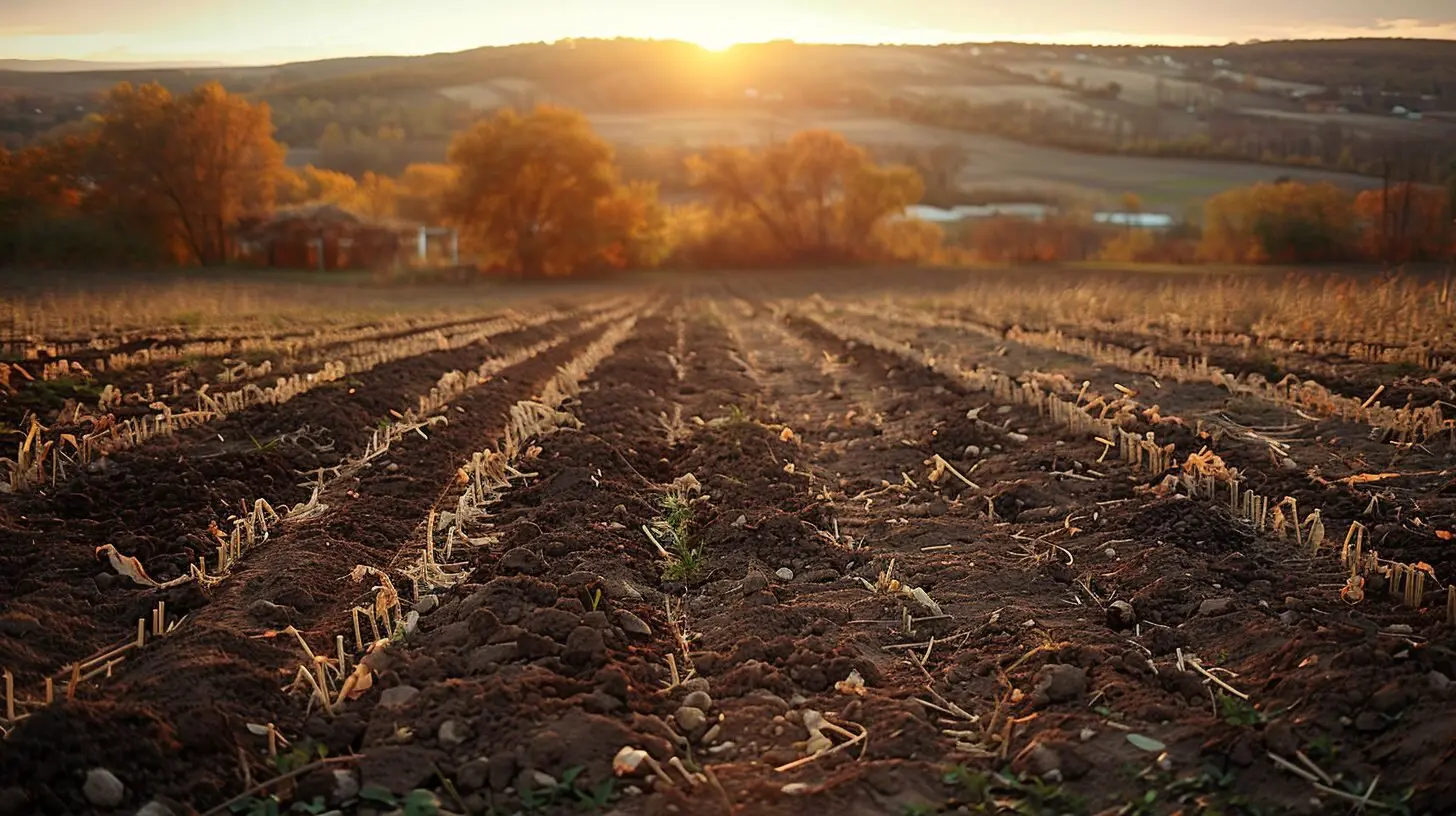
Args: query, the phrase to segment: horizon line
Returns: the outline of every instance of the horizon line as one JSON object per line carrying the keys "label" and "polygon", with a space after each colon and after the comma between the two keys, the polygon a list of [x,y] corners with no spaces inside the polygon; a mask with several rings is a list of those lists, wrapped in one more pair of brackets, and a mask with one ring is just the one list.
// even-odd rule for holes
{"label": "horizon line", "polygon": [[1392,36],[1352,36],[1256,38],[1215,42],[1174,44],[1166,42],[1094,42],[1045,38],[1031,39],[1000,39],[928,42],[900,41],[821,41],[790,38],[746,41],[715,50],[682,37],[563,37],[555,39],[486,44],[457,50],[406,52],[365,52],[294,59],[252,61],[240,55],[237,60],[192,58],[172,55],[132,58],[97,55],[81,57],[9,57],[0,55],[0,63],[48,63],[107,64],[141,69],[149,67],[204,68],[262,68],[324,62],[386,58],[416,58],[453,55],[493,49],[555,45],[580,42],[593,43],[630,42],[686,45],[699,48],[709,53],[725,53],[737,48],[776,45],[888,48],[940,48],[994,46],[1077,48],[1093,50],[1129,49],[1211,49],[1280,43],[1357,42],[1361,41],[1456,43],[1456,38]]}

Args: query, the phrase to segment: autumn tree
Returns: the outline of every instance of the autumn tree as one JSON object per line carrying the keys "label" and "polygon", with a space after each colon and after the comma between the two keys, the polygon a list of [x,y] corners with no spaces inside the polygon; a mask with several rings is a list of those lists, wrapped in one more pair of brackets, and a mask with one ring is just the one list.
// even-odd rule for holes
{"label": "autumn tree", "polygon": [[153,222],[145,225],[170,238],[180,261],[212,265],[225,262],[233,255],[232,227],[241,216],[269,210],[274,202],[277,180],[283,168],[284,148],[274,139],[269,108],[228,93],[218,83],[208,83],[181,97],[174,97],[158,83],[139,87],[121,84],[107,95],[96,140],[105,157],[96,163],[96,183],[112,192],[118,204]]}
{"label": "autumn tree", "polygon": [[906,207],[920,200],[925,188],[918,174],[908,167],[875,165],[865,151],[830,131],[805,131],[792,136],[787,142],[758,149],[719,147],[689,160],[694,186],[708,195],[717,211],[731,221],[748,219],[758,224],[781,262],[792,263],[868,260],[877,257],[883,247],[876,245],[877,228],[889,218],[901,217]]}
{"label": "autumn tree", "polygon": [[635,255],[634,243],[645,232],[640,221],[656,203],[650,188],[622,189],[611,148],[593,131],[581,113],[554,107],[539,107],[526,114],[507,109],[456,137],[448,156],[458,175],[444,209],[473,247],[512,272],[526,276],[569,275],[593,266],[611,265]]}
{"label": "autumn tree", "polygon": [[1447,191],[1439,187],[1409,183],[1395,184],[1388,189],[1367,190],[1356,196],[1354,210],[1361,223],[1361,248],[1367,258],[1388,263],[1399,263],[1445,259],[1451,251],[1453,238],[1451,204]]}
{"label": "autumn tree", "polygon": [[1284,262],[1288,263],[1342,260],[1354,257],[1356,235],[1353,197],[1346,191],[1327,183],[1305,184],[1294,181],[1231,189],[1212,198],[1205,204],[1203,234],[1198,254],[1205,260],[1238,263]]}
{"label": "autumn tree", "polygon": [[458,179],[457,167],[443,164],[410,164],[396,180],[396,207],[398,218],[429,225],[435,225],[443,222],[445,201]]}
{"label": "autumn tree", "polygon": [[285,205],[293,205],[309,203],[330,203],[342,206],[357,197],[359,184],[357,180],[346,174],[309,165],[299,170],[287,170],[280,175],[277,197],[277,203]]}

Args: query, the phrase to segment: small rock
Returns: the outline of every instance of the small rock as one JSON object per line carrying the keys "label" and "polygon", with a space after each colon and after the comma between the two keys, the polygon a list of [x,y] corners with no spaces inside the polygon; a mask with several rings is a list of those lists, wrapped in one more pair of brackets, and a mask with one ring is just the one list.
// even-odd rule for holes
{"label": "small rock", "polygon": [[624,610],[619,613],[619,623],[624,632],[629,634],[646,637],[651,637],[653,632],[650,626],[638,616],[629,611]]}
{"label": "small rock", "polygon": [[354,799],[358,795],[360,788],[358,780],[351,770],[335,769],[332,773],[333,783],[330,801],[337,805]]}
{"label": "small rock", "polygon": [[420,599],[419,603],[417,603],[413,609],[421,615],[427,615],[439,607],[440,603],[438,596],[430,594]]}
{"label": "small rock", "polygon": [[456,774],[455,783],[461,790],[467,793],[471,793],[485,788],[489,781],[489,765],[485,760],[476,759],[468,762],[461,766]]}
{"label": "small rock", "polygon": [[1449,691],[1452,684],[1452,680],[1440,671],[1432,670],[1427,674],[1428,684],[1432,690],[1443,694]]}
{"label": "small rock", "polygon": [[785,784],[781,789],[781,793],[791,796],[795,796],[807,794],[812,790],[812,786],[806,783],[798,782]]}
{"label": "small rock", "polygon": [[1410,635],[1414,633],[1414,628],[1407,624],[1396,624],[1388,626],[1384,630],[1386,633],[1396,635]]}
{"label": "small rock", "polygon": [[1300,614],[1293,610],[1286,610],[1280,613],[1279,619],[1284,625],[1291,626],[1297,625],[1301,618]]}
{"label": "small rock", "polygon": [[705,729],[707,720],[706,715],[702,709],[686,705],[679,708],[674,715],[676,721],[681,730],[690,735],[698,733]]}
{"label": "small rock", "polygon": [[88,771],[82,790],[84,795],[88,802],[97,807],[104,808],[116,808],[123,802],[126,790],[124,784],[110,771],[104,768],[98,768]]}
{"label": "small rock", "polygon": [[1033,699],[1041,704],[1070,701],[1078,698],[1085,693],[1087,686],[1087,676],[1085,670],[1079,667],[1066,664],[1048,664],[1038,671],[1036,684],[1033,693]]}
{"label": "small rock", "polygon": [[512,753],[501,753],[493,756],[488,760],[488,781],[491,789],[496,792],[503,792],[509,787],[516,772],[516,759]]}
{"label": "small rock", "polygon": [[400,685],[385,690],[381,693],[379,706],[387,708],[399,708],[408,704],[421,692],[418,688],[408,685]]}
{"label": "small rock", "polygon": [[699,691],[708,692],[710,687],[707,677],[694,677],[684,682],[681,687],[690,692]]}
{"label": "small rock", "polygon": [[439,744],[443,747],[451,748],[463,744],[470,736],[470,727],[461,720],[452,718],[445,721],[438,728],[436,737]]}
{"label": "small rock", "polygon": [[[135,816],[176,816],[176,812],[171,807],[160,801],[154,800],[149,802],[136,811]],[[1,809],[0,813],[4,813]]]}
{"label": "small rock", "polygon": [[[1024,755],[1024,766],[1025,770],[1038,777],[1051,782],[1059,781],[1060,776],[1061,760],[1057,752],[1053,749],[1041,743],[1036,743]],[[1058,779],[1053,779],[1054,774]]]}
{"label": "small rock", "polygon": [[743,582],[743,586],[742,590],[745,595],[751,595],[761,591],[768,587],[768,579],[763,573],[757,570],[753,570],[748,573]]}
{"label": "small rock", "polygon": [[683,705],[693,707],[704,711],[708,711],[712,709],[713,703],[711,696],[705,691],[693,691],[687,695],[684,699]]}
{"label": "small rock", "polygon": [[1354,721],[1354,727],[1359,731],[1369,733],[1379,732],[1384,730],[1386,726],[1386,719],[1381,715],[1373,711],[1365,711],[1358,714]]}
{"label": "small rock", "polygon": [[787,567],[782,567],[775,571],[775,576],[783,581],[792,581],[794,577],[793,571]]}
{"label": "small rock", "polygon": [[523,547],[515,547],[502,555],[498,567],[500,572],[506,574],[516,573],[535,576],[544,574],[548,568],[546,561],[539,555],[530,549]]}
{"label": "small rock", "polygon": [[731,525],[733,528],[744,528],[747,524],[747,518],[745,514],[740,514]]}
{"label": "small rock", "polygon": [[1224,614],[1228,612],[1232,609],[1232,600],[1228,598],[1212,598],[1204,601],[1199,605],[1198,612],[1199,616],[1216,616]]}
{"label": "small rock", "polygon": [[1118,600],[1110,604],[1107,610],[1107,616],[1108,624],[1111,628],[1120,630],[1129,628],[1135,624],[1137,620],[1135,611],[1131,603],[1124,600]]}
{"label": "small rock", "polygon": [[1103,552],[1104,556],[1110,559],[1115,559],[1117,556],[1117,552],[1115,548],[1111,547],[1106,547]]}
{"label": "small rock", "polygon": [[983,450],[979,446],[973,445],[967,445],[963,451],[963,456],[968,459],[979,458]]}

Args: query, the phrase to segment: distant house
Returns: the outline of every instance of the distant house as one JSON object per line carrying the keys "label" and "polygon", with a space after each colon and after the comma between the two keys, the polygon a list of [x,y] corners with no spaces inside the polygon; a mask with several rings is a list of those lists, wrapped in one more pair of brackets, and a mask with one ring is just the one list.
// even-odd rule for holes
{"label": "distant house", "polygon": [[1175,219],[1170,215],[1162,213],[1128,212],[1098,212],[1093,214],[1093,222],[1100,224],[1146,229],[1171,229],[1175,224]]}
{"label": "distant house", "polygon": [[905,210],[905,218],[943,224],[950,224],[968,220],[984,219],[1000,217],[1037,221],[1041,221],[1057,212],[1056,208],[1048,205],[1033,203],[1005,203],[982,205],[961,205],[950,208],[943,208],[924,205],[912,205]]}
{"label": "distant house", "polygon": [[333,204],[313,204],[281,209],[268,218],[247,219],[234,231],[241,255],[247,261],[271,267],[328,270],[385,268],[396,264],[420,228],[415,224],[370,222]]}

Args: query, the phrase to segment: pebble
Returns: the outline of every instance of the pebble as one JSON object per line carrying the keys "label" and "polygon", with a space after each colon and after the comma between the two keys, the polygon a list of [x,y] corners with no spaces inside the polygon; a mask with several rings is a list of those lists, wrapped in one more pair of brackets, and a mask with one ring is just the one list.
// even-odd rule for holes
{"label": "pebble", "polygon": [[677,710],[674,717],[681,730],[689,734],[697,733],[704,729],[707,721],[706,714],[699,708],[684,705]]}
{"label": "pebble", "polygon": [[983,450],[979,446],[973,445],[967,445],[963,451],[964,457],[970,459],[975,458],[979,458]]}
{"label": "pebble", "polygon": [[1300,614],[1293,610],[1287,610],[1279,614],[1280,622],[1288,626],[1292,626],[1297,625],[1301,618]]}
{"label": "pebble", "polygon": [[1124,600],[1118,600],[1109,605],[1107,612],[1107,618],[1109,626],[1115,629],[1125,629],[1134,625],[1137,619],[1134,607],[1128,602]]}
{"label": "pebble", "polygon": [[360,783],[352,771],[341,769],[335,769],[332,774],[333,782],[333,787],[331,792],[332,802],[339,804],[352,800],[357,796],[360,790]]}
{"label": "pebble", "polygon": [[705,691],[693,691],[687,695],[684,699],[683,705],[696,708],[704,711],[708,711],[712,709],[713,703],[711,696]]}
{"label": "pebble", "polygon": [[786,795],[794,796],[807,794],[812,790],[812,786],[806,783],[798,782],[785,784],[781,789],[781,792]]}
{"label": "pebble", "polygon": [[444,747],[455,747],[464,743],[470,737],[470,731],[468,725],[459,719],[449,719],[440,724],[437,733],[437,742]]}
{"label": "pebble", "polygon": [[1427,674],[1428,683],[1432,690],[1442,693],[1448,692],[1452,684],[1452,680],[1440,671],[1433,670]]}
{"label": "pebble", "polygon": [[145,805],[136,812],[135,816],[176,816],[175,811],[167,805],[157,800],[153,800]]}
{"label": "pebble", "polygon": [[463,790],[468,793],[480,790],[486,787],[489,781],[489,764],[483,760],[477,759],[465,763],[457,772],[455,782]]}
{"label": "pebble", "polygon": [[1116,549],[1112,547],[1107,547],[1103,552],[1104,556],[1110,559],[1114,559],[1117,557],[1117,553]]}
{"label": "pebble", "polygon": [[629,611],[624,610],[619,613],[619,623],[621,627],[626,633],[636,635],[647,637],[651,637],[653,632],[650,626],[638,616]]}
{"label": "pebble", "polygon": [[775,576],[781,580],[786,581],[792,581],[794,577],[793,571],[787,567],[782,567],[775,571]]}
{"label": "pebble", "polygon": [[709,689],[709,682],[707,678],[703,677],[694,677],[683,683],[682,687],[689,692],[700,691],[707,692]]}
{"label": "pebble", "polygon": [[544,574],[548,568],[546,562],[540,555],[525,547],[516,547],[503,554],[497,567],[504,573],[517,573],[536,576]]}
{"label": "pebble", "polygon": [[740,514],[734,521],[731,526],[735,528],[741,528],[746,526],[748,521],[746,515],[747,514]]}
{"label": "pebble", "polygon": [[743,593],[746,595],[752,595],[767,588],[768,584],[768,579],[762,572],[755,570],[748,573],[743,582]]}
{"label": "pebble", "polygon": [[1227,613],[1232,609],[1232,600],[1228,598],[1211,598],[1203,601],[1199,606],[1198,614],[1202,616],[1215,616]]}
{"label": "pebble", "polygon": [[379,706],[387,708],[396,708],[405,706],[421,693],[418,688],[408,685],[400,685],[385,690],[381,693]]}
{"label": "pebble", "polygon": [[88,802],[97,807],[106,808],[116,808],[122,803],[125,793],[125,786],[112,772],[104,768],[98,768],[88,771],[82,791]]}
{"label": "pebble", "polygon": [[439,607],[440,603],[438,596],[432,594],[428,594],[421,598],[419,602],[415,605],[414,610],[421,615],[427,615]]}

